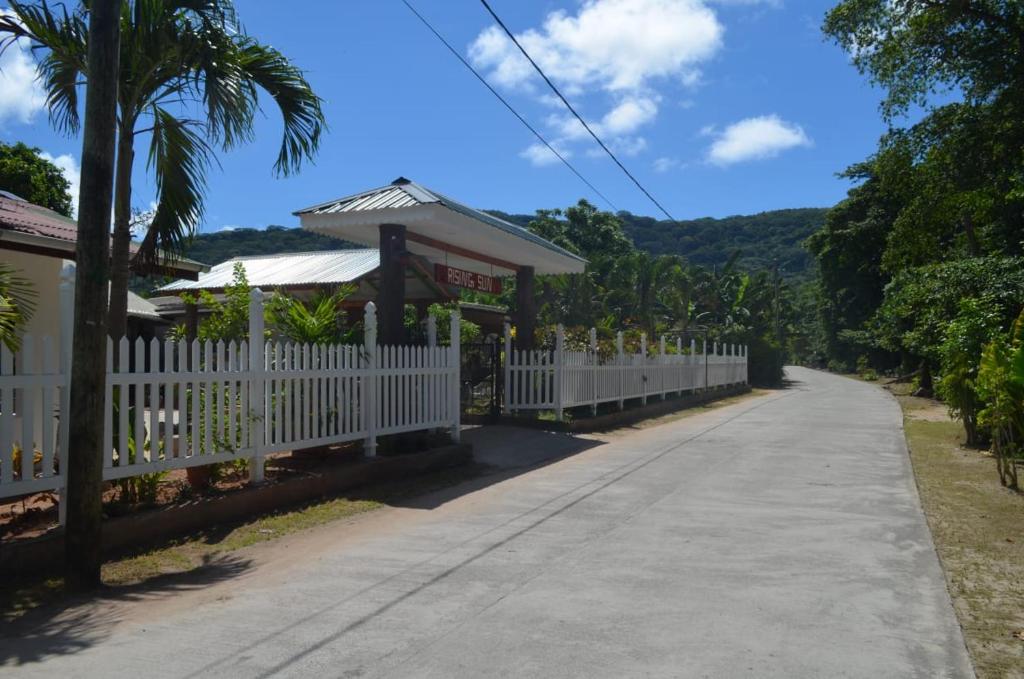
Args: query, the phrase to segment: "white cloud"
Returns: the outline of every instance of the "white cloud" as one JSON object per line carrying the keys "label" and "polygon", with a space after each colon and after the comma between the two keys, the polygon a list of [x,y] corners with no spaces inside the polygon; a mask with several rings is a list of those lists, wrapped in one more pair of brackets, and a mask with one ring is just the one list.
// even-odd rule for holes
{"label": "white cloud", "polygon": [[56,165],[70,184],[69,192],[72,198],[72,212],[74,216],[77,211],[80,188],[80,168],[78,162],[75,157],[69,154],[63,154],[58,156],[54,156],[46,152],[41,152],[40,157]]}
{"label": "white cloud", "polygon": [[[546,146],[540,143],[534,143],[519,153],[520,157],[524,158],[531,162],[534,166],[540,167],[560,162],[557,156]],[[553,145],[563,157],[567,158],[571,156],[570,152],[553,144]]]}
{"label": "white cloud", "polygon": [[602,128],[608,133],[615,135],[632,133],[643,125],[649,123],[657,116],[658,106],[655,100],[649,97],[631,97],[623,100],[614,108],[606,114],[602,120]]}
{"label": "white cloud", "polygon": [[[712,57],[720,47],[724,30],[713,12],[700,0],[586,0],[575,16],[562,11],[550,12],[540,29],[529,29],[516,37],[549,76],[563,84],[579,87],[595,85],[609,91],[644,89],[652,79],[663,77],[690,78],[701,63]],[[524,86],[535,76],[530,65],[498,27],[492,26],[483,31],[470,46],[469,55],[476,66],[490,69],[492,79],[504,86]]]}
{"label": "white cloud", "polygon": [[[610,100],[604,113],[587,121],[594,131],[611,146],[621,147],[624,153],[638,153],[647,143],[635,133],[656,119],[661,98],[654,86],[669,83],[683,88],[700,82],[700,68],[721,49],[724,29],[705,0],[584,0],[575,13],[561,10],[549,13],[540,25],[517,34],[517,39],[566,95],[574,100],[585,95],[603,94]],[[469,59],[499,86],[524,91],[548,106],[562,106],[548,93],[531,65],[500,29],[494,25],[481,32],[468,48]],[[571,142],[589,137],[581,124],[563,110],[548,117],[548,124],[560,142]],[[552,155],[542,147],[520,154],[534,162]]]}
{"label": "white cloud", "polygon": [[[18,40],[6,48],[0,56],[0,125],[9,120],[28,124],[36,114],[45,107],[46,95],[37,79],[36,65],[26,40]],[[0,8],[0,15],[9,16],[10,12]]]}
{"label": "white cloud", "polygon": [[724,166],[740,162],[773,157],[791,148],[812,146],[812,141],[799,125],[784,121],[776,115],[769,115],[745,119],[730,125],[717,135],[709,150],[708,159],[713,163]]}
{"label": "white cloud", "polygon": [[665,173],[679,166],[680,164],[679,160],[671,157],[659,157],[653,161],[653,169],[659,173]]}

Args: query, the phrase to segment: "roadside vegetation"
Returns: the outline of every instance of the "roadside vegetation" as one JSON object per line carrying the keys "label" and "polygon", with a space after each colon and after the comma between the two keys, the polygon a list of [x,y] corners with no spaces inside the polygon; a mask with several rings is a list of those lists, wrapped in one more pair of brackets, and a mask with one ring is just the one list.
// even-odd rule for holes
{"label": "roadside vegetation", "polygon": [[1024,567],[1024,497],[1003,487],[992,473],[992,459],[986,452],[962,445],[962,427],[949,417],[944,405],[933,400],[911,396],[911,386],[905,383],[892,386],[904,412],[906,436],[921,499],[945,573],[950,594],[980,679],[1021,677],[1024,664]]}
{"label": "roadside vegetation", "polygon": [[855,184],[846,198],[826,214],[824,227],[806,242],[818,266],[818,280],[808,288],[814,314],[804,317],[802,361],[842,372],[895,375],[911,381],[916,395],[940,398],[961,426],[964,443],[993,452],[992,475],[1009,490],[1020,491],[1019,468],[1024,460],[1024,351],[1021,346],[1024,302],[1024,56],[1024,16],[1019,3],[990,0],[966,2],[926,2],[922,0],[842,0],[825,16],[824,33],[849,53],[853,65],[885,93],[879,110],[889,128],[872,155],[844,173]]}

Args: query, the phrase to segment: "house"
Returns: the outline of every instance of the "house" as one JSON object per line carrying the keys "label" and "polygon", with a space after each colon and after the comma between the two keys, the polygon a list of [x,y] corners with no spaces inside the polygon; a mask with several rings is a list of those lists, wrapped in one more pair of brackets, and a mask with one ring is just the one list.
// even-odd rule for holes
{"label": "house", "polygon": [[[267,292],[281,291],[300,299],[309,299],[320,291],[331,291],[344,284],[355,285],[355,290],[343,303],[343,308],[357,319],[367,302],[375,299],[380,286],[380,258],[378,250],[366,248],[237,257],[213,266],[208,272],[200,273],[196,280],[178,280],[161,287],[150,301],[158,313],[175,324],[188,324],[191,311],[181,297],[181,293],[196,293],[204,289],[218,298],[232,281],[236,264],[243,265],[249,285]],[[458,300],[457,290],[435,280],[425,259],[414,257],[405,272],[405,302],[417,307],[422,315],[430,304]],[[464,317],[481,325],[486,333],[500,333],[507,311],[502,307],[478,304],[460,303]],[[196,306],[197,319],[209,310]]]}
{"label": "house", "polygon": [[[37,295],[37,308],[24,331],[37,337],[48,336],[59,342],[61,334],[59,291],[64,267],[73,267],[76,247],[77,225],[74,220],[41,206],[33,204],[5,191],[0,191],[0,260],[8,264],[31,284]],[[128,307],[130,336],[152,337],[158,334],[159,328],[165,324],[154,306],[136,295],[130,294]],[[209,268],[200,263],[184,259],[160,267],[160,273],[193,279]]]}

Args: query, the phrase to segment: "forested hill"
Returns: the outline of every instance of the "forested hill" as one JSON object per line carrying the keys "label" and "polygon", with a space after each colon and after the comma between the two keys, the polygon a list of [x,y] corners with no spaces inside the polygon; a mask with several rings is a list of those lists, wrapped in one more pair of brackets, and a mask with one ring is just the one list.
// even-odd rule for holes
{"label": "forested hill", "polygon": [[[736,250],[741,252],[739,263],[741,269],[754,270],[769,267],[775,257],[784,268],[784,275],[801,276],[808,272],[811,260],[801,243],[822,225],[826,209],[806,208],[773,211],[747,216],[736,216],[719,219],[708,218],[683,221],[678,224],[623,212],[619,213],[626,232],[638,247],[654,254],[680,254],[692,263],[704,266],[723,265]],[[207,264],[216,264],[237,256],[328,250],[348,247],[344,242],[302,230],[271,225],[266,230],[240,229],[199,235],[187,252],[188,257]],[[495,215],[525,227],[532,215],[511,214],[489,211]]]}
{"label": "forested hill", "polygon": [[187,257],[206,264],[214,265],[235,257],[298,252],[334,250],[353,246],[337,239],[296,228],[289,228],[272,224],[265,229],[240,228],[212,233],[201,234],[195,238],[186,252]]}
{"label": "forested hill", "polygon": [[[654,254],[680,254],[691,263],[707,267],[724,265],[735,251],[740,250],[739,268],[752,271],[770,267],[776,258],[786,276],[802,277],[810,273],[811,259],[802,242],[822,226],[828,208],[800,208],[770,211],[754,215],[684,220],[677,223],[636,215],[623,211],[618,213],[627,234],[639,248]],[[533,218],[529,215],[513,214],[491,211],[495,215],[524,226]]]}

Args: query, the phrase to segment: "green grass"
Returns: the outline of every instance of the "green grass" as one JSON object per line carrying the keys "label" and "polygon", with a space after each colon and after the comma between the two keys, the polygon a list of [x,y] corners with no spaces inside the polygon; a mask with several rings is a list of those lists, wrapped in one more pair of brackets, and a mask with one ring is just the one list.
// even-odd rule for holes
{"label": "green grass", "polygon": [[947,578],[947,584],[979,678],[1024,677],[1024,496],[1005,489],[999,484],[994,460],[984,452],[962,446],[963,432],[961,425],[943,417],[943,407],[931,400],[897,395],[904,409],[906,435],[922,504]]}

